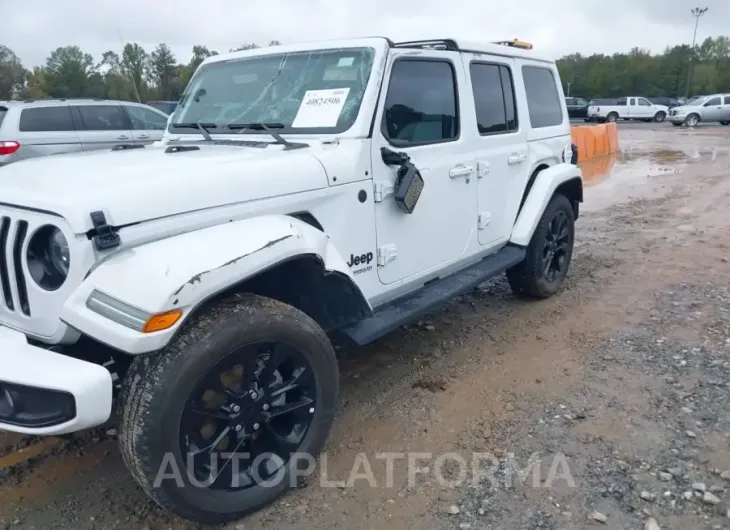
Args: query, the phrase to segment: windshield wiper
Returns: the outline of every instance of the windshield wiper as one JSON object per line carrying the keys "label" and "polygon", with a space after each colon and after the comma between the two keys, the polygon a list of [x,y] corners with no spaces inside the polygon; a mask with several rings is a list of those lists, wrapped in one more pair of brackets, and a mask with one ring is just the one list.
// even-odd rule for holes
{"label": "windshield wiper", "polygon": [[199,130],[206,141],[213,141],[209,133],[208,129],[217,128],[217,125],[213,123],[189,122],[183,123],[172,123],[171,125],[174,127],[190,128],[194,128]]}
{"label": "windshield wiper", "polygon": [[282,129],[286,126],[281,123],[271,123],[255,122],[253,123],[236,123],[228,124],[226,127],[231,130],[239,130],[238,135],[248,130],[263,130],[275,139],[277,143],[287,146],[293,145],[272,129]]}

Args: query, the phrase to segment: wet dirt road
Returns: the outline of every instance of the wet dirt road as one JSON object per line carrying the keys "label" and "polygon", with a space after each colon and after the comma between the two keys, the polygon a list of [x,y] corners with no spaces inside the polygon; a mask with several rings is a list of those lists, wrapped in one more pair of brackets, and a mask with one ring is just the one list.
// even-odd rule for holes
{"label": "wet dirt road", "polygon": [[[586,204],[577,226],[576,248],[566,289],[549,301],[529,302],[513,298],[503,278],[490,282],[418,324],[404,328],[364,350],[342,351],[342,406],[321,465],[305,486],[229,529],[587,528],[643,528],[651,516],[662,529],[729,528],[730,451],[730,389],[725,382],[730,364],[730,214],[730,128],[671,131],[659,124],[654,127],[620,127],[622,154],[587,168]],[[149,529],[189,529],[197,526],[170,517],[151,504],[127,475],[116,449],[114,424],[74,438],[37,441],[0,433],[0,528]],[[543,453],[538,480],[509,480],[509,461],[524,469],[533,453]],[[471,480],[473,455],[487,455],[496,466],[490,479]],[[429,469],[410,477],[407,454],[421,453],[417,466]],[[401,453],[389,476],[381,453]],[[467,479],[461,479],[460,458],[468,464]],[[356,463],[360,478],[347,484]],[[551,475],[554,462],[566,464]]]}

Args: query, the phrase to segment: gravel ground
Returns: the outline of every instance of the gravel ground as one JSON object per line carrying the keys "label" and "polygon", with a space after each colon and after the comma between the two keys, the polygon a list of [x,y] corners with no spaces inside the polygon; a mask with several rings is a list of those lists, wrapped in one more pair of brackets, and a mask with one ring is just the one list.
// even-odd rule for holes
{"label": "gravel ground", "polygon": [[[576,528],[658,529],[730,528],[730,458],[727,372],[730,368],[730,268],[728,136],[716,129],[666,133],[652,127],[620,128],[624,149],[611,175],[586,190],[585,210],[577,225],[578,241],[567,285],[557,297],[536,303],[512,297],[503,278],[486,284],[432,316],[360,350],[341,350],[342,404],[326,453],[306,485],[248,519],[226,527],[231,530],[270,529]],[[191,529],[200,527],[170,517],[148,501],[127,475],[116,449],[114,424],[68,439],[43,441],[0,434],[0,529]],[[430,452],[420,465],[429,469],[411,478],[404,461],[396,461],[390,482],[378,452]],[[347,485],[360,454],[370,463],[375,484],[368,484],[367,474]],[[476,454],[489,460],[480,463],[478,481],[471,465]],[[469,464],[465,480],[461,480],[459,457]],[[532,455],[539,464],[534,476],[529,465]]]}

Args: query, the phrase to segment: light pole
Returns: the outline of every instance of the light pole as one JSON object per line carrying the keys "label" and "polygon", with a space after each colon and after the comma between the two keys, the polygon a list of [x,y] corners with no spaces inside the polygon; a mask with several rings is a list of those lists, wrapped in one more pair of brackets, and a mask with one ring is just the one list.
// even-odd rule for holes
{"label": "light pole", "polygon": [[686,98],[689,98],[690,85],[691,81],[692,69],[695,47],[697,31],[699,19],[702,15],[706,13],[708,9],[707,7],[703,8],[697,7],[691,10],[692,15],[696,19],[689,64],[685,95]]}

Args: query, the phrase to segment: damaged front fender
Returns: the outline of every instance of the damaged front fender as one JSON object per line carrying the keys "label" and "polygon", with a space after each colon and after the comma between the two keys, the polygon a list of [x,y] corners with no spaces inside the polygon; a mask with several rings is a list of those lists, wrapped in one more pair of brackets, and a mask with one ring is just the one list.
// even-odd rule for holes
{"label": "damaged front fender", "polygon": [[[164,347],[189,314],[199,303],[261,271],[300,255],[314,255],[320,259],[326,271],[343,274],[355,285],[345,261],[323,232],[295,218],[284,215],[270,215],[232,222],[191,232],[123,251],[102,263],[71,296],[64,307],[62,319],[81,332],[118,349],[133,354],[153,351]],[[183,309],[183,318],[168,330],[144,334],[119,324],[88,309],[85,302],[95,290],[151,315],[177,309]]]}

